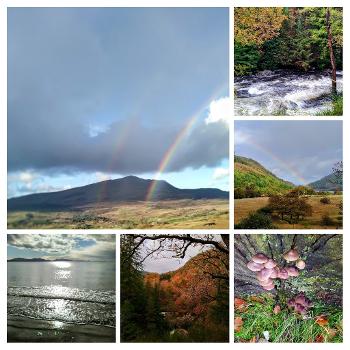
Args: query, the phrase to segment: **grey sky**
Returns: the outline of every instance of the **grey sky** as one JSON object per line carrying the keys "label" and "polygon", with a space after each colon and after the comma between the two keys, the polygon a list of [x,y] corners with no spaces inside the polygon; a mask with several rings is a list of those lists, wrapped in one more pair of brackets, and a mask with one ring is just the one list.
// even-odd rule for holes
{"label": "grey sky", "polygon": [[[184,258],[174,258],[174,250],[173,248],[177,241],[175,240],[170,244],[170,240],[163,245],[163,248],[147,258],[144,262],[143,267],[144,271],[151,272],[163,273],[176,270],[183,266],[193,257],[200,253],[213,248],[213,245],[196,244],[192,244],[187,248],[186,253]],[[158,241],[146,240],[141,247],[140,252],[141,252],[141,256],[145,257],[152,249],[155,249],[160,246]],[[221,241],[221,235],[214,235],[206,236],[198,235],[198,237],[202,237],[204,239],[210,239],[215,240],[219,242]]]}
{"label": "grey sky", "polygon": [[7,237],[7,252],[8,258],[35,258],[39,257],[46,258],[62,258],[82,260],[115,260],[115,244],[116,236],[113,234],[29,234],[9,234]]}
{"label": "grey sky", "polygon": [[235,154],[251,158],[259,162],[269,170],[279,177],[297,184],[306,184],[319,179],[330,174],[335,163],[342,160],[342,121],[318,121],[236,121],[234,138],[235,146]]}
{"label": "grey sky", "polygon": [[[179,172],[189,168],[218,167],[228,158],[228,129],[224,122],[206,123],[210,103],[228,95],[228,9],[219,8],[8,8],[8,169],[10,173],[33,171],[56,178],[63,174],[79,174],[81,178],[80,184],[86,184],[86,175],[95,172],[124,175],[150,173],[155,172],[166,153],[193,115],[199,114],[197,121],[187,132],[176,150],[166,171]],[[45,178],[47,188],[61,186],[59,182]],[[19,190],[22,183],[16,179]]]}

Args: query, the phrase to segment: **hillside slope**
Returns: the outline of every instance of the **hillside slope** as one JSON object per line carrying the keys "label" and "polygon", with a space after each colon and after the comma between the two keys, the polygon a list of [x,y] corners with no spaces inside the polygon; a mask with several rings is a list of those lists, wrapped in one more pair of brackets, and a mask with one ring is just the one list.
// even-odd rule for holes
{"label": "hillside slope", "polygon": [[256,197],[261,196],[268,196],[286,192],[295,186],[291,183],[283,180],[274,175],[274,174],[265,168],[259,163],[252,159],[240,156],[234,156],[234,176],[235,198]]}
{"label": "hillside slope", "polygon": [[[129,176],[118,179],[105,181],[71,189],[62,191],[46,193],[41,193],[8,199],[8,211],[23,210],[67,210],[100,203],[144,201],[146,198],[153,180],[144,179],[133,176]],[[179,189],[162,180],[155,180],[157,183],[152,200],[204,199],[228,199],[229,195],[228,192],[213,188],[185,189]]]}
{"label": "hillside slope", "polygon": [[342,191],[343,189],[343,185],[337,183],[337,180],[334,174],[331,174],[324,177],[317,181],[310,183],[308,186],[318,191],[334,191],[338,190]]}

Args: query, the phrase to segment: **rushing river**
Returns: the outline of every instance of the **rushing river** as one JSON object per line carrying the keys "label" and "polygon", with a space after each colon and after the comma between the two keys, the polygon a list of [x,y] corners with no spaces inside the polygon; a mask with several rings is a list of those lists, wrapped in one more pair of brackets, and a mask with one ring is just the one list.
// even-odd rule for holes
{"label": "rushing river", "polygon": [[[297,73],[293,71],[283,70],[275,71],[262,71],[257,74],[243,77],[235,78],[235,105],[234,109],[235,115],[245,115],[249,116],[258,115],[274,115],[278,114],[291,115],[314,115],[330,108],[332,104],[331,99],[331,78],[329,72],[319,73]],[[337,91],[342,93],[343,85],[343,75],[342,71],[337,71]]]}

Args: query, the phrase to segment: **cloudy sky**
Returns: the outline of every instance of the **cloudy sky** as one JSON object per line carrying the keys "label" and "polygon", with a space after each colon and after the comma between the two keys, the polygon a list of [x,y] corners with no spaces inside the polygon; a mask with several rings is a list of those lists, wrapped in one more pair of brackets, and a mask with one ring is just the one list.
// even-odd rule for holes
{"label": "cloudy sky", "polygon": [[228,123],[231,111],[228,95],[228,9],[220,8],[133,8],[9,8],[8,13],[8,197],[30,193],[64,189],[103,180],[132,174],[147,178],[154,178],[161,163],[169,149],[174,150],[160,178],[182,188],[215,186],[224,189],[228,189]]}
{"label": "cloudy sky", "polygon": [[330,174],[335,163],[342,160],[342,121],[236,121],[234,138],[235,148],[235,154],[251,158],[257,161],[280,178],[293,182],[295,184],[307,184]]}
{"label": "cloudy sky", "polygon": [[[183,266],[193,257],[197,255],[202,252],[212,248],[212,245],[193,244],[189,246],[187,250],[184,258],[174,258],[174,251],[168,241],[166,247],[171,249],[161,249],[154,254],[145,259],[143,266],[143,270],[148,272],[152,272],[163,273],[176,270]],[[141,256],[143,257],[147,256],[150,251],[158,248],[159,246],[158,241],[154,241],[146,240],[141,247],[140,252]],[[220,235],[212,235],[210,239],[221,241]],[[207,239],[205,235],[202,239]],[[199,234],[198,237],[202,237]]]}
{"label": "cloudy sky", "polygon": [[7,234],[7,255],[8,259],[15,258],[39,258],[56,259],[61,258],[97,261],[115,260],[115,234],[97,234],[93,235],[87,234]]}

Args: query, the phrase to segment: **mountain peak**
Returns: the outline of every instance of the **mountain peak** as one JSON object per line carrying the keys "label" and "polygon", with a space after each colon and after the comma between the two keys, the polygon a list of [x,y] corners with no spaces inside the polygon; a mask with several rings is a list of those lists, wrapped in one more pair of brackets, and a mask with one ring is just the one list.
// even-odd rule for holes
{"label": "mountain peak", "polygon": [[73,188],[68,190],[54,192],[33,194],[25,196],[8,199],[8,211],[23,210],[43,210],[47,211],[52,210],[70,210],[87,206],[91,206],[102,203],[145,201],[149,193],[150,187],[155,180],[157,184],[154,189],[152,200],[156,200],[205,199],[228,199],[228,192],[213,188],[189,189],[180,189],[175,187],[163,180],[157,180],[143,179],[132,175],[117,179],[104,181],[80,187]]}

